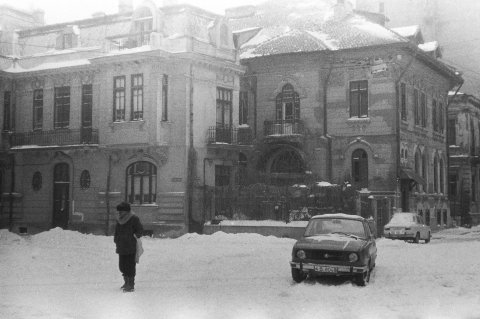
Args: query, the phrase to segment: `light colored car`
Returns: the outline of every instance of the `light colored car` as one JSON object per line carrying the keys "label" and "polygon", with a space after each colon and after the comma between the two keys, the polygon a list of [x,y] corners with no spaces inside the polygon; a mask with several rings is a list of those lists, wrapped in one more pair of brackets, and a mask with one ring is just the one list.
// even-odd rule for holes
{"label": "light colored car", "polygon": [[424,240],[426,244],[429,243],[431,238],[431,230],[429,226],[425,224],[422,217],[415,213],[411,212],[401,212],[397,213],[394,213],[389,223],[384,226],[384,236],[391,239],[412,240],[416,243],[419,243],[420,240]]}
{"label": "light colored car", "polygon": [[368,221],[360,216],[344,214],[326,214],[312,217],[307,226],[303,237],[296,242],[292,250],[291,273],[294,281],[300,283],[309,276],[343,276],[352,277],[357,285],[364,286],[368,283],[371,271],[375,266],[377,251],[374,234]]}

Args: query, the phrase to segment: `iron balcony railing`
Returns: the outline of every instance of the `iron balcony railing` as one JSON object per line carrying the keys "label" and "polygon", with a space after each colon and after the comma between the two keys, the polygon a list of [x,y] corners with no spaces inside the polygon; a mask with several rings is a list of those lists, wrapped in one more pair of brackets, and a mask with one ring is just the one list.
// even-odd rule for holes
{"label": "iron balcony railing", "polygon": [[99,138],[97,129],[86,128],[84,129],[61,129],[46,131],[38,131],[19,133],[12,133],[10,143],[10,147],[19,146],[33,145],[44,146],[55,146],[87,144],[98,144]]}
{"label": "iron balcony railing", "polygon": [[152,32],[143,32],[126,34],[113,36],[107,38],[109,41],[109,51],[123,50],[128,49],[139,47],[150,44],[150,36]]}
{"label": "iron balcony railing", "polygon": [[218,126],[214,127],[210,127],[208,130],[208,144],[220,144],[243,145],[252,145],[253,141],[253,137],[251,129],[248,127],[242,127],[238,128],[227,126]]}
{"label": "iron balcony railing", "polygon": [[264,121],[264,136],[285,136],[300,135],[304,135],[305,131],[304,122],[300,120],[296,119],[297,120],[268,120]]}

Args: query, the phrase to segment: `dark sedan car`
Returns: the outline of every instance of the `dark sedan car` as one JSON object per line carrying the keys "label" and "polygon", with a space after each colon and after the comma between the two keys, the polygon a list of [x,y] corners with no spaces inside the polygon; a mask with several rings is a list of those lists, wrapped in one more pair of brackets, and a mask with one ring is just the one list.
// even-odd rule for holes
{"label": "dark sedan car", "polygon": [[369,280],[371,271],[375,265],[377,251],[374,234],[368,221],[361,216],[342,214],[327,214],[312,217],[307,226],[303,237],[295,243],[292,252],[291,270],[293,281],[302,282],[308,275],[315,276],[348,276],[353,278],[356,284],[364,287]]}

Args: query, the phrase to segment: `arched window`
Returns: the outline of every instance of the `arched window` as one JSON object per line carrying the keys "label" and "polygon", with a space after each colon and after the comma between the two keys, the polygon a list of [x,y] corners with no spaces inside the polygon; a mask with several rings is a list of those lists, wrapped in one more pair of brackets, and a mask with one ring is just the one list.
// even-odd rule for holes
{"label": "arched window", "polygon": [[41,189],[42,185],[42,176],[40,172],[38,171],[34,173],[32,179],[32,187],[34,191],[38,191]]}
{"label": "arched window", "polygon": [[140,161],[132,164],[127,167],[126,194],[128,202],[134,204],[146,204],[155,203],[156,199],[157,175],[157,169],[155,165],[145,161]]}
{"label": "arched window", "polygon": [[[419,148],[418,147],[415,153],[415,164],[414,162],[415,168],[415,173],[420,176],[422,176],[422,164],[423,158],[422,160],[422,155]],[[417,192],[421,190],[420,185],[417,185],[416,188]]]}
{"label": "arched window", "polygon": [[440,193],[444,193],[444,163],[443,159],[440,159],[439,164],[439,191]]}
{"label": "arched window", "polygon": [[293,150],[286,150],[279,154],[273,159],[270,171],[272,173],[299,173],[304,174],[305,170],[301,156],[297,152]]}
{"label": "arched window", "polygon": [[150,40],[150,35],[153,29],[153,17],[152,13],[149,8],[144,7],[137,10],[135,14],[134,23],[134,30],[136,41],[136,46],[141,46],[149,44]]}
{"label": "arched window", "polygon": [[439,177],[438,179],[439,166],[438,155],[435,155],[434,162],[434,168],[433,166],[434,172],[434,192],[437,193],[439,192]]}
{"label": "arched window", "polygon": [[80,186],[82,190],[88,189],[90,186],[91,181],[90,174],[88,170],[83,170],[80,176]]}
{"label": "arched window", "polygon": [[353,184],[356,189],[368,188],[368,156],[364,149],[356,149],[352,154],[352,172]]}
{"label": "arched window", "polygon": [[295,92],[293,86],[290,84],[285,84],[282,89],[281,93],[278,94],[276,98],[276,119],[279,121],[292,121],[300,119],[300,104],[299,93]]}
{"label": "arched window", "polygon": [[421,176],[427,181],[427,153],[425,149],[422,156],[422,172]]}

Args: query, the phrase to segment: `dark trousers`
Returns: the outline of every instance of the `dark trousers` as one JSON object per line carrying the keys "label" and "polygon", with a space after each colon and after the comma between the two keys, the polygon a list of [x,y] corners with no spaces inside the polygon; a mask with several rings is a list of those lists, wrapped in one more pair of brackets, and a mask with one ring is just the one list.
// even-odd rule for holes
{"label": "dark trousers", "polygon": [[136,263],[135,258],[136,254],[131,254],[125,255],[119,254],[119,268],[123,276],[130,277],[135,277],[136,273]]}

